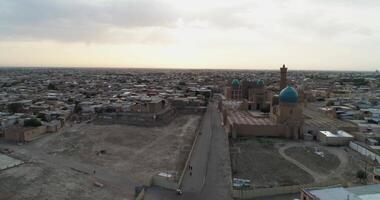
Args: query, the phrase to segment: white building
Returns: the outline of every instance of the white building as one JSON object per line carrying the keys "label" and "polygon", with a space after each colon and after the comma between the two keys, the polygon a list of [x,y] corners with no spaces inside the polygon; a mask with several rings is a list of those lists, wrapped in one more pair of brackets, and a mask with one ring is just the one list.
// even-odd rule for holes
{"label": "white building", "polygon": [[340,130],[335,133],[333,133],[329,131],[320,131],[318,137],[318,139],[323,145],[336,146],[348,145],[350,141],[351,141],[355,138],[347,132]]}

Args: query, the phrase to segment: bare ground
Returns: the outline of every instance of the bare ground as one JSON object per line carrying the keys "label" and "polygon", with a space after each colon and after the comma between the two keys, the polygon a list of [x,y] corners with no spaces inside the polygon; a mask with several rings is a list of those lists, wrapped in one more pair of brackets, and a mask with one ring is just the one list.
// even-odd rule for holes
{"label": "bare ground", "polygon": [[68,199],[95,199],[115,199],[124,199],[124,195],[122,192],[111,189],[98,188],[93,186],[94,178],[82,174],[68,169],[59,169],[51,168],[42,164],[28,163],[18,167],[5,170],[0,173],[0,199],[24,200],[27,199],[47,199],[51,200]]}
{"label": "bare ground", "polygon": [[289,156],[303,164],[308,168],[318,173],[325,174],[325,175],[330,174],[333,170],[337,169],[340,164],[340,161],[338,157],[331,153],[327,151],[321,151],[325,154],[324,155],[323,157],[319,155],[316,154],[314,149],[310,147],[304,147],[291,147],[285,150],[285,153]]}
{"label": "bare ground", "polygon": [[[347,147],[332,147],[322,146],[318,143],[308,142],[301,143],[297,142],[291,142],[279,148],[280,153],[285,154],[283,156],[297,164],[306,171],[310,172],[310,173],[314,178],[317,182],[330,181],[337,181],[349,184],[353,183],[357,183],[356,172],[362,168],[358,164],[358,160],[354,157],[354,152]],[[324,157],[319,156],[315,152],[315,148],[324,153]]]}
{"label": "bare ground", "polygon": [[[318,143],[312,142],[263,138],[245,140],[238,142],[231,142],[231,154],[233,171],[235,172],[234,177],[246,179],[250,179],[253,184],[260,187],[265,187],[290,185],[329,181],[334,182],[338,181],[342,183],[351,184],[359,184],[355,175],[358,170],[363,168],[363,164],[353,151],[346,147],[332,147],[322,146]],[[314,153],[314,148],[317,148],[324,153],[324,158]]]}
{"label": "bare ground", "polygon": [[[2,143],[5,147],[15,150],[11,156],[27,162],[27,164],[0,172],[0,199],[133,199],[134,187],[143,184],[148,184],[151,176],[162,171],[177,171],[182,169],[187,154],[180,150],[190,145],[193,140],[195,131],[201,117],[197,115],[183,115],[178,117],[167,126],[146,128],[126,125],[114,125],[76,124],[67,127],[59,133],[49,135],[25,145],[20,146]],[[93,186],[94,180],[104,184],[104,188]],[[104,153],[98,153],[103,149]]]}
{"label": "bare ground", "polygon": [[231,156],[233,164],[233,177],[246,179],[250,179],[254,187],[265,187],[284,186],[300,184],[305,184],[314,182],[313,177],[292,163],[283,158],[279,153],[277,149],[274,145],[274,141],[270,139],[251,139],[246,141],[236,142],[232,142],[232,147],[235,148],[235,152]]}
{"label": "bare ground", "polygon": [[[187,145],[190,145],[193,139],[195,130],[199,122],[200,116],[196,115],[178,116],[172,123],[167,126],[161,127],[141,127],[126,125],[100,125],[90,124],[73,131],[68,131],[59,136],[48,144],[51,153],[56,153],[66,156],[70,156],[83,162],[106,167],[112,170],[130,174],[135,179],[142,182],[147,183],[151,176],[161,171],[179,171],[183,165],[179,161],[180,149]],[[102,150],[106,150],[104,154],[96,154]]]}

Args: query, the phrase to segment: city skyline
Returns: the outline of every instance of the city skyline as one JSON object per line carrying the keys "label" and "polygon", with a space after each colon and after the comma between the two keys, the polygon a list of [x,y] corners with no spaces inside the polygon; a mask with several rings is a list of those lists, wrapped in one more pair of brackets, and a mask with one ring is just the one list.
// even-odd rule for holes
{"label": "city skyline", "polygon": [[240,1],[236,2],[209,0],[184,1],[162,0],[121,1],[115,0],[78,1],[18,0],[16,1],[1,1],[0,6],[0,66],[63,67],[112,67],[145,68],[248,69],[278,69],[284,62],[295,70],[340,70],[373,71],[378,69],[380,59],[376,54],[380,41],[380,28],[376,21],[380,16],[377,11],[380,7],[380,2],[372,1],[345,1],[341,0],[305,1],[296,0],[276,1]]}

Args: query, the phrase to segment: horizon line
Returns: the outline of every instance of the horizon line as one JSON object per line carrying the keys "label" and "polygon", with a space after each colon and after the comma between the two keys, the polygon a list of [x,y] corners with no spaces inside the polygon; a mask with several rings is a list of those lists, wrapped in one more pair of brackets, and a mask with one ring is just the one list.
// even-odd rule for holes
{"label": "horizon line", "polygon": [[[224,70],[231,71],[235,70],[240,71],[244,70],[251,71],[273,71],[278,69],[271,67],[268,69],[263,68],[265,67],[260,68],[244,67],[232,67],[234,68],[228,67],[222,67],[218,68],[214,67],[135,67],[131,66],[127,67],[121,66],[25,66],[15,65],[13,66],[0,66],[0,70],[2,68],[38,68],[45,69],[49,68],[73,69],[77,68],[78,69],[129,69],[145,69],[154,70],[152,69],[163,70]],[[334,69],[292,69],[285,65],[290,71],[313,71],[346,72],[374,72],[379,71],[378,69],[372,70],[366,70],[350,69],[351,70]],[[280,64],[278,68],[279,68],[283,67]]]}

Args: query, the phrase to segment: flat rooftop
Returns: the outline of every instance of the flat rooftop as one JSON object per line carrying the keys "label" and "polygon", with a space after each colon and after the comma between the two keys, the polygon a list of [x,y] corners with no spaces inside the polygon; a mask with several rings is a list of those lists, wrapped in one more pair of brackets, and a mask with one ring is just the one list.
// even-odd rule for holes
{"label": "flat rooftop", "polygon": [[349,188],[338,187],[319,189],[307,189],[308,192],[316,197],[321,200],[348,200],[346,199],[355,200],[379,200],[380,198],[380,184],[376,184],[374,185],[370,185],[353,187]]}
{"label": "flat rooftop", "polygon": [[327,137],[334,137],[339,138],[337,137],[346,138],[353,138],[353,136],[348,133],[344,131],[338,131],[335,133],[333,133],[329,131],[319,131]]}
{"label": "flat rooftop", "polygon": [[312,190],[308,190],[309,193],[316,197],[320,200],[344,200],[348,199],[353,200],[362,200],[358,198],[357,199],[356,195],[348,191],[344,188],[342,187],[338,187],[336,188],[331,188]]}
{"label": "flat rooftop", "polygon": [[0,154],[0,171],[3,170],[23,164],[23,161],[18,160],[3,154]]}
{"label": "flat rooftop", "polygon": [[[305,116],[305,126],[320,127],[323,131],[323,129],[333,131],[337,131],[339,129],[343,127],[355,128],[356,127],[354,124],[337,119],[334,119],[329,117],[318,111],[310,109],[311,108],[304,108],[303,113]],[[336,130],[331,130],[333,126]]]}

